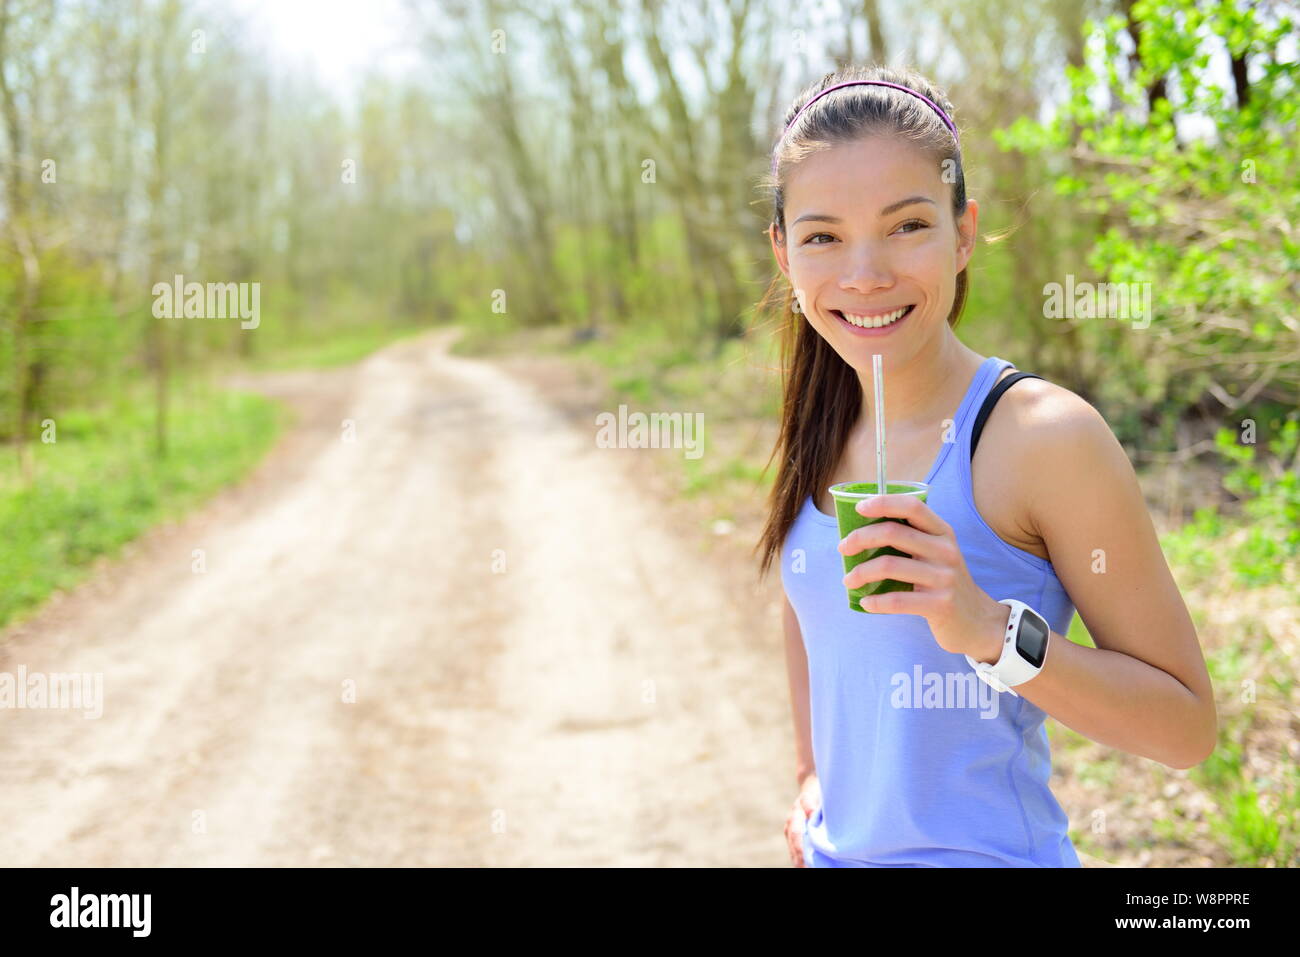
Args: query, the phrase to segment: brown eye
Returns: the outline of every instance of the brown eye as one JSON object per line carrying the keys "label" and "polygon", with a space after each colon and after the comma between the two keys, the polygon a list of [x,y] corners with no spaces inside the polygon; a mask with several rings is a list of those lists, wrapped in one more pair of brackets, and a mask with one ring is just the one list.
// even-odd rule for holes
{"label": "brown eye", "polygon": [[916,231],[916,229],[903,229],[907,226],[916,226],[918,229],[927,228],[928,224],[920,220],[912,220],[906,222],[899,227],[899,231],[907,232],[908,233]]}
{"label": "brown eye", "polygon": [[[805,239],[801,245],[806,245],[812,243],[812,240],[819,236],[830,236],[830,234],[819,232],[811,235]],[[822,243],[813,243],[818,245],[822,245]]]}

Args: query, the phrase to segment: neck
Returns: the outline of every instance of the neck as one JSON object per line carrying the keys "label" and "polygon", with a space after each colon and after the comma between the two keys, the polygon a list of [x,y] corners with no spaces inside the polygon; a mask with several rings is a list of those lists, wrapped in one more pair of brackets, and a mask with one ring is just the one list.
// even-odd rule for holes
{"label": "neck", "polygon": [[[982,360],[978,354],[963,344],[949,330],[941,337],[939,348],[916,356],[903,365],[888,367],[884,375],[884,422],[887,441],[897,436],[914,435],[941,427],[943,420],[953,414]],[[875,418],[874,384],[869,364],[865,371],[858,372],[863,398],[857,428],[874,442]]]}

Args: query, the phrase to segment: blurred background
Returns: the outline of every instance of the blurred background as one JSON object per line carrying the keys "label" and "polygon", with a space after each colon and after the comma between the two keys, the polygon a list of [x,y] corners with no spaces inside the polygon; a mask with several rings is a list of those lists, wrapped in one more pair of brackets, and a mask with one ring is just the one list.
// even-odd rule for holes
{"label": "blurred background", "polygon": [[[758,186],[785,111],[799,88],[846,63],[911,64],[946,89],[962,130],[967,187],[980,204],[981,231],[960,338],[1075,391],[1102,411],[1138,471],[1168,559],[1195,619],[1218,693],[1221,745],[1206,763],[1183,773],[1103,748],[1049,721],[1073,838],[1092,864],[1289,866],[1297,857],[1300,495],[1300,116],[1297,4],[1272,0],[872,0],[789,5],[756,0],[368,3],[153,0],[0,0],[0,625],[19,626],[151,528],[186,516],[253,470],[302,420],[272,394],[232,382],[351,368],[381,350],[455,329],[454,357],[485,362],[531,359],[514,367],[589,431],[591,409],[649,408],[705,412],[709,454],[654,458],[658,494],[688,517],[682,535],[743,569],[761,523],[779,396],[774,317],[755,308],[776,271],[766,236],[771,200]],[[1045,286],[1067,280],[1151,283],[1150,325],[1047,314]],[[259,284],[258,321],[159,317],[157,283]],[[791,737],[783,674],[775,674],[770,740]],[[780,750],[769,756],[782,788],[794,765]],[[765,646],[779,647],[779,617],[770,605]],[[762,837],[782,863],[780,823]],[[1077,616],[1071,638],[1090,641]]]}

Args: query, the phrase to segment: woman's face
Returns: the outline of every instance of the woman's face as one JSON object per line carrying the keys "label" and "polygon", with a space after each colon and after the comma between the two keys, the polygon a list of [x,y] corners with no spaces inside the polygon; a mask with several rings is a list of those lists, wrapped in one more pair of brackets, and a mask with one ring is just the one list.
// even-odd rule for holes
{"label": "woman's face", "polygon": [[[932,346],[931,340],[946,333],[947,319],[954,301],[957,274],[966,266],[973,248],[978,205],[971,199],[960,222],[954,222],[951,205],[953,184],[943,182],[940,165],[903,140],[871,137],[811,154],[792,173],[786,188],[785,246],[778,245],[772,234],[773,251],[808,320],[847,363],[862,371],[870,368],[870,355],[879,352],[898,363]],[[864,336],[844,316],[890,316],[905,306],[912,309],[886,328]]]}

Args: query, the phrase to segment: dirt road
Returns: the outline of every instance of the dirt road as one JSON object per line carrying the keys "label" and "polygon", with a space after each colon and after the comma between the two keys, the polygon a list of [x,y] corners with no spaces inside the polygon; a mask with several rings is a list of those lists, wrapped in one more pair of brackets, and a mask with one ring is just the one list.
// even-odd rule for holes
{"label": "dirt road", "polygon": [[82,586],[0,636],[0,672],[102,674],[102,716],[45,707],[0,711],[0,863],[9,866],[273,865],[788,865],[781,825],[792,794],[792,735],[774,591],[736,587],[747,579],[705,553],[640,480],[648,456],[682,452],[597,448],[594,431],[561,414],[539,391],[497,364],[448,356],[442,333],[396,344],[349,370],[263,376],[258,387],[289,400],[302,418],[252,478],[179,525],[157,529]]}

